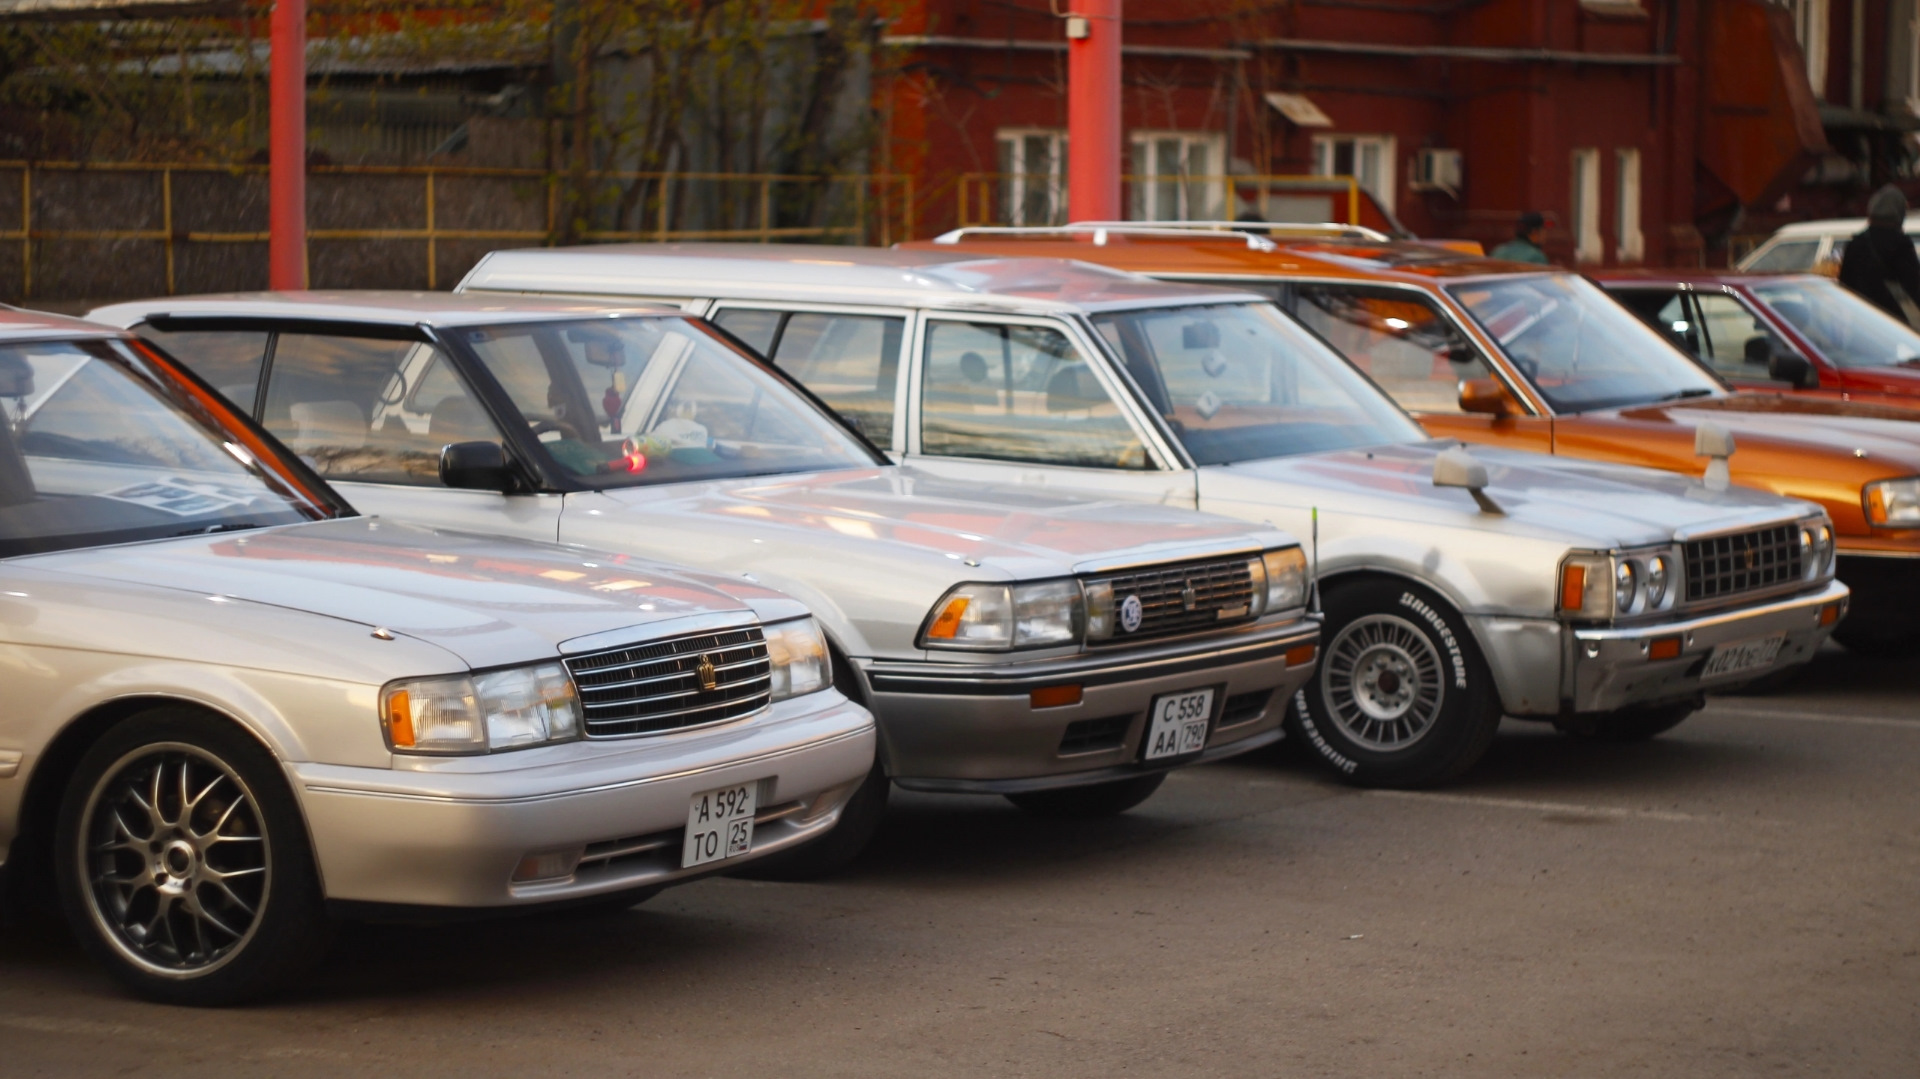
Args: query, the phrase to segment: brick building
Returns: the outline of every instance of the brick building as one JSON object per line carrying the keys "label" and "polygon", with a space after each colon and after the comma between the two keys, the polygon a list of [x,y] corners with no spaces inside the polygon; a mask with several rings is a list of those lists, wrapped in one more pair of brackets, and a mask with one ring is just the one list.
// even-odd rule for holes
{"label": "brick building", "polygon": [[[1127,204],[1130,218],[1349,219],[1343,188],[1280,177],[1353,175],[1364,190],[1358,219],[1423,235],[1500,241],[1524,209],[1544,210],[1555,220],[1546,246],[1557,261],[1594,264],[1715,262],[1784,219],[1857,211],[1872,186],[1912,174],[1911,130],[1920,100],[1914,0],[1126,0],[1124,54]],[[1066,69],[1060,0],[908,0],[884,34],[895,61],[875,86],[881,132],[874,167],[916,174],[923,231],[988,220],[1027,224],[1065,220]]]}

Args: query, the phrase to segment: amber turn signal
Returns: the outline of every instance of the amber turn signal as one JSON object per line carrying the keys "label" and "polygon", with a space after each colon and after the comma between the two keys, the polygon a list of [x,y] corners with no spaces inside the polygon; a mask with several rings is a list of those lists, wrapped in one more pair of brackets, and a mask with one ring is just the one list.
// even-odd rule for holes
{"label": "amber turn signal", "polygon": [[1317,655],[1317,646],[1310,644],[1290,648],[1285,654],[1285,662],[1287,667],[1291,668],[1311,663]]}
{"label": "amber turn signal", "polygon": [[1654,639],[1650,644],[1648,654],[1649,660],[1659,660],[1672,659],[1680,656],[1682,649],[1682,638],[1678,636],[1668,636]]}
{"label": "amber turn signal", "polygon": [[387,720],[390,745],[394,748],[413,748],[417,742],[412,719],[409,694],[403,689],[389,694],[387,701]]}
{"label": "amber turn signal", "polygon": [[1082,699],[1082,686],[1078,684],[1044,687],[1030,692],[1030,706],[1035,709],[1067,706],[1080,703]]}
{"label": "amber turn signal", "polygon": [[1563,610],[1578,611],[1584,606],[1585,598],[1587,568],[1583,565],[1570,563],[1564,566],[1560,592],[1560,606]]}
{"label": "amber turn signal", "polygon": [[930,639],[951,640],[957,637],[960,624],[970,602],[968,596],[954,596],[947,603],[932,623],[926,635]]}
{"label": "amber turn signal", "polygon": [[1825,605],[1819,610],[1819,625],[1823,627],[1833,625],[1838,621],[1841,611],[1841,604],[1836,602]]}

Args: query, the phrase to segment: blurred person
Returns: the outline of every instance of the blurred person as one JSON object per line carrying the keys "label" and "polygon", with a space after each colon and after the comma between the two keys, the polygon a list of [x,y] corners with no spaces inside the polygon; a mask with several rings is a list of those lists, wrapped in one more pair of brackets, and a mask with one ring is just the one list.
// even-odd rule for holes
{"label": "blurred person", "polygon": [[1546,223],[1544,215],[1537,211],[1527,211],[1521,215],[1517,222],[1514,236],[1489,252],[1490,258],[1547,265],[1549,260],[1541,245]]}
{"label": "blurred person", "polygon": [[1874,193],[1867,206],[1868,227],[1848,241],[1837,279],[1842,285],[1911,326],[1920,327],[1920,258],[1903,228],[1910,204],[1902,192],[1890,183]]}

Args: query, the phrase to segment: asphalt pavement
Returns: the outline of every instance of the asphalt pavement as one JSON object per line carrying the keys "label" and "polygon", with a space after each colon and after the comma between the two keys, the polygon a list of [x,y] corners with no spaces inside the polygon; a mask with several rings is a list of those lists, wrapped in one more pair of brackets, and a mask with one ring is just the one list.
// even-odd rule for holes
{"label": "asphalt pavement", "polygon": [[1912,683],[1920,662],[1866,662],[1831,647],[1794,687],[1764,696],[1720,698],[1675,731],[1646,745],[1592,745],[1509,720],[1485,762],[1464,781],[1431,793],[1362,792],[1335,784],[1283,751],[1178,773],[1148,804],[1115,821],[1036,821],[998,800],[901,795],[875,849],[851,872],[829,883],[781,884],[719,879],[671,891],[626,914],[427,927],[346,927],[314,982],[291,998],[233,1011],[181,1011],[129,1000],[57,933],[0,933],[0,1076],[190,1076],[1162,1076],[1915,1076],[1920,1070],[1920,722]]}

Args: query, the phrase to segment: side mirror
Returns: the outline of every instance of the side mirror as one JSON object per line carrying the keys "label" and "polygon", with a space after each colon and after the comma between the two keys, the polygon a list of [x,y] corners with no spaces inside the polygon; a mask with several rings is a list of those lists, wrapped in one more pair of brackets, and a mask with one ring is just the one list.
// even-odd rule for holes
{"label": "side mirror", "polygon": [[1483,512],[1498,514],[1505,512],[1483,491],[1490,481],[1485,465],[1472,456],[1464,447],[1454,447],[1441,452],[1435,457],[1432,483],[1437,487],[1454,487],[1467,489]]}
{"label": "side mirror", "polygon": [[1451,364],[1461,366],[1471,365],[1479,361],[1480,357],[1478,352],[1474,348],[1466,346],[1454,346],[1446,351],[1446,359]]}
{"label": "side mirror", "polygon": [[1498,380],[1491,378],[1461,380],[1459,384],[1459,406],[1463,412],[1499,416],[1516,415],[1518,411],[1510,394]]}
{"label": "side mirror", "polygon": [[1788,383],[1796,388],[1805,389],[1817,388],[1820,384],[1817,370],[1807,358],[1792,351],[1776,348],[1766,362],[1770,379]]}
{"label": "side mirror", "polygon": [[439,479],[448,488],[505,492],[513,487],[513,474],[502,445],[487,440],[447,444],[442,449],[439,464]]}

